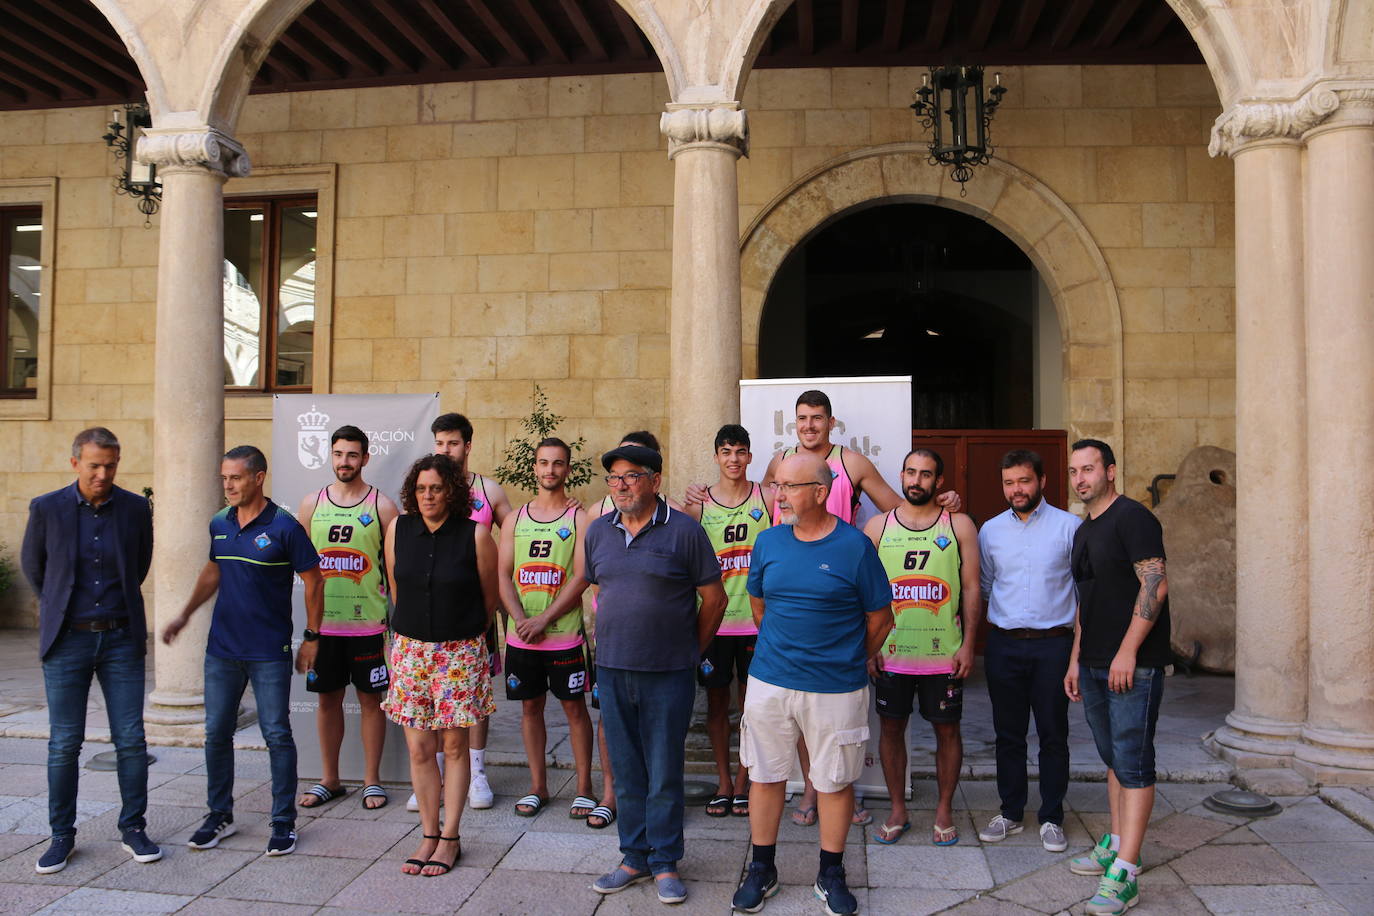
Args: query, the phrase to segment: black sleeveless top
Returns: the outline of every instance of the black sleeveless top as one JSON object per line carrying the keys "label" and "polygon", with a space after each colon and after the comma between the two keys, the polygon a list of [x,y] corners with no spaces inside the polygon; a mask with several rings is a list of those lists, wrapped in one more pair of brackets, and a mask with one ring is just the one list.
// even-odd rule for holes
{"label": "black sleeveless top", "polygon": [[487,615],[477,568],[474,538],[475,522],[468,518],[452,515],[432,533],[419,515],[404,514],[397,517],[394,544],[394,569],[397,603],[391,618],[392,630],[411,639],[434,642],[468,639],[481,636],[487,628]]}

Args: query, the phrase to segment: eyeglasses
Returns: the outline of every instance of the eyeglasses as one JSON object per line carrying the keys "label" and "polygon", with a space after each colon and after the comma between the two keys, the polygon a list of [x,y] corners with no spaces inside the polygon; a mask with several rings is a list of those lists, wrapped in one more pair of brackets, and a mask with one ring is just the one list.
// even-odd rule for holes
{"label": "eyeglasses", "polygon": [[820,481],[809,481],[811,482],[791,483],[783,483],[771,482],[768,486],[770,490],[775,494],[780,491],[789,496],[794,495],[800,488],[810,486],[818,486],[822,485]]}
{"label": "eyeglasses", "polygon": [[631,472],[622,475],[612,474],[604,476],[605,483],[610,487],[615,488],[623,485],[628,487],[636,484],[640,480],[652,476],[651,474],[640,472]]}

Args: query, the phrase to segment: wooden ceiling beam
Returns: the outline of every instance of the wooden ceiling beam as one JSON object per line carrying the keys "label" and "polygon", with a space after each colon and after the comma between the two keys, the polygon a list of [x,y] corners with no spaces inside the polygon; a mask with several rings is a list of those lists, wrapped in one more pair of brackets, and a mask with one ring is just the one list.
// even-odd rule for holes
{"label": "wooden ceiling beam", "polygon": [[1094,38],[1092,43],[1095,48],[1106,48],[1112,45],[1139,8],[1143,0],[1116,0],[1112,7],[1110,14]]}
{"label": "wooden ceiling beam", "polygon": [[629,53],[634,59],[646,59],[649,55],[643,39],[636,23],[616,0],[606,0],[611,12],[624,39]]}
{"label": "wooden ceiling beam", "polygon": [[437,4],[434,0],[418,0],[419,5],[431,19],[473,61],[480,67],[488,69],[492,65],[489,59],[467,36]]}
{"label": "wooden ceiling beam", "polygon": [[932,6],[930,18],[927,22],[926,33],[921,46],[927,50],[934,50],[939,48],[943,45],[953,8],[954,0],[936,0]]}
{"label": "wooden ceiling beam", "polygon": [[604,43],[596,32],[578,0],[559,0],[561,7],[573,26],[579,37],[588,50],[593,59],[600,61],[607,61],[609,57]]}
{"label": "wooden ceiling beam", "polygon": [[70,55],[63,54],[48,41],[12,27],[7,30],[5,40],[28,53],[27,68],[49,81],[78,95],[95,94],[96,89],[103,90],[103,94],[116,97],[125,93],[122,83],[104,71],[93,72],[77,66]]}
{"label": "wooden ceiling beam", "polygon": [[890,53],[896,53],[900,48],[906,5],[906,0],[887,0],[884,21],[882,41],[883,51]]}
{"label": "wooden ceiling beam", "polygon": [[1136,47],[1149,47],[1155,44],[1170,24],[1176,20],[1176,15],[1171,7],[1166,4],[1160,4],[1136,37]]}
{"label": "wooden ceiling beam", "polygon": [[1024,0],[1013,30],[1010,46],[1018,50],[1023,49],[1029,44],[1044,8],[1045,0]]}
{"label": "wooden ceiling beam", "polygon": [[556,61],[564,64],[569,63],[569,56],[567,52],[550,29],[543,17],[533,6],[530,0],[512,0],[522,16],[551,57]]}
{"label": "wooden ceiling beam", "polygon": [[[129,51],[122,41],[108,27],[102,28],[88,21],[73,10],[64,6],[57,0],[25,0],[41,6],[48,15],[70,25],[86,36],[102,44],[111,50],[128,57]],[[144,81],[140,77],[139,84]]]}
{"label": "wooden ceiling beam", "polygon": [[351,65],[362,71],[364,75],[380,75],[380,69],[375,62],[366,58],[357,51],[348,40],[348,35],[336,35],[315,17],[313,10],[308,9],[295,21],[303,28]]}
{"label": "wooden ceiling beam", "polygon": [[278,44],[298,57],[309,66],[314,68],[318,72],[331,77],[346,75],[334,64],[326,61],[323,55],[317,53],[312,49],[300,38],[291,34],[289,29],[278,37]]}
{"label": "wooden ceiling beam", "polygon": [[4,9],[8,14],[25,23],[58,44],[63,56],[68,52],[78,54],[130,86],[142,86],[143,80],[122,44],[118,46],[118,53],[102,54],[85,42],[73,41],[71,33],[54,26],[54,19],[32,15],[32,10],[24,5],[0,1],[0,9]]}
{"label": "wooden ceiling beam", "polygon": [[339,0],[322,0],[328,9],[349,29],[362,40],[367,46],[390,64],[395,70],[403,72],[411,70],[413,66],[403,59],[386,39],[382,37],[358,15],[354,7]]}
{"label": "wooden ceiling beam", "polygon": [[[282,54],[269,53],[263,62],[266,67],[283,78],[286,83],[297,83],[308,79],[309,74],[299,72],[287,64],[282,58]],[[270,83],[277,82],[268,78],[265,82]],[[257,78],[262,79],[261,68]]]}
{"label": "wooden ceiling beam", "polygon": [[409,42],[436,68],[440,70],[450,69],[451,64],[411,22],[409,16],[398,13],[390,0],[373,0],[391,25]]}
{"label": "wooden ceiling beam", "polygon": [[529,56],[506,27],[498,19],[483,0],[466,0],[468,5],[502,46],[518,63],[526,65],[530,64],[531,60]]}
{"label": "wooden ceiling beam", "polygon": [[843,0],[841,12],[841,48],[848,53],[856,52],[858,45],[858,34],[859,0]]}
{"label": "wooden ceiling beam", "polygon": [[815,46],[815,23],[814,8],[812,0],[796,0],[798,41],[799,48],[804,55],[814,54]]}
{"label": "wooden ceiling beam", "polygon": [[982,51],[986,46],[1001,5],[1001,0],[981,0],[968,37],[968,46],[971,51]]}
{"label": "wooden ceiling beam", "polygon": [[27,91],[42,97],[58,100],[62,98],[59,86],[50,83],[30,70],[30,62],[9,52],[4,44],[0,44],[0,59],[8,61],[16,66],[17,70],[4,71],[3,78]]}
{"label": "wooden ceiling beam", "polygon": [[1094,5],[1095,0],[1074,0],[1072,6],[1064,13],[1054,31],[1050,43],[1051,49],[1062,49],[1071,45],[1077,36],[1084,20]]}

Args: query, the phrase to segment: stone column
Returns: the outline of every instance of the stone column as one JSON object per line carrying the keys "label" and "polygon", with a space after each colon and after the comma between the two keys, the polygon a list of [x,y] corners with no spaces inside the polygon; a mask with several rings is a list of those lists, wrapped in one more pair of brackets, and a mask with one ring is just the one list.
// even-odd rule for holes
{"label": "stone column", "polygon": [[[155,538],[154,590],[156,631],[180,612],[207,557],[209,518],[224,505],[218,469],[223,451],[224,402],[223,351],[223,186],[227,177],[247,175],[250,162],[239,144],[211,127],[190,131],[149,131],[138,145],[139,159],[157,164],[163,187],[156,314],[154,468]],[[154,651],[155,685],[145,713],[149,733],[166,737],[193,737],[203,724],[203,660],[210,615],[204,608],[170,648],[157,642]]]}
{"label": "stone column", "polygon": [[671,106],[661,118],[661,130],[669,139],[669,156],[675,163],[670,344],[670,375],[668,405],[671,474],[679,489],[688,483],[712,481],[717,473],[709,454],[715,433],[722,423],[738,421],[738,382],[741,371],[740,274],[738,212],[737,160],[748,148],[746,113],[733,107],[697,108]]}
{"label": "stone column", "polygon": [[[1368,472],[1374,447],[1374,260],[1369,247],[1374,237],[1374,89],[1341,89],[1337,113],[1307,133],[1306,194],[1308,453],[1310,647],[1308,715],[1294,764],[1306,775],[1322,782],[1374,782],[1374,555],[1374,477]],[[1287,380],[1275,372],[1273,383],[1281,387]]]}
{"label": "stone column", "polygon": [[1303,247],[1302,148],[1298,139],[1280,136],[1248,142],[1229,151],[1235,161],[1236,285],[1237,591],[1235,707],[1215,736],[1225,755],[1243,765],[1274,766],[1292,754],[1306,716],[1308,655],[1307,517],[1307,469]]}

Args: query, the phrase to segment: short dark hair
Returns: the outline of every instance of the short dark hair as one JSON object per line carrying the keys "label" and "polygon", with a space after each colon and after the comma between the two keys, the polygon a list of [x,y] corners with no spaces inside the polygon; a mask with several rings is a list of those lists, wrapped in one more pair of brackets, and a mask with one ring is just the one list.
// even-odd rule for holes
{"label": "short dark hair", "polygon": [[1079,439],[1072,444],[1071,452],[1086,448],[1096,448],[1101,456],[1104,468],[1116,465],[1116,461],[1112,447],[1102,440],[1091,438]]}
{"label": "short dark hair", "polygon": [[418,514],[418,506],[415,494],[416,483],[420,472],[433,469],[448,488],[450,514],[466,516],[470,510],[471,491],[467,481],[467,475],[461,471],[457,462],[443,454],[432,454],[421,457],[408,470],[401,489],[401,500],[403,511],[408,514]]}
{"label": "short dark hair", "polygon": [[833,411],[830,399],[825,393],[819,390],[813,389],[802,392],[797,399],[795,406],[800,406],[804,404],[808,406],[824,408],[827,416],[833,416]]}
{"label": "short dark hair", "polygon": [[570,463],[572,459],[571,446],[559,437],[546,437],[539,442],[535,448],[535,455],[541,449],[547,447],[555,447],[563,449],[567,459]]}
{"label": "short dark hair", "polygon": [[928,448],[921,447],[910,450],[903,459],[903,469],[907,460],[914,455],[924,457],[934,461],[935,465],[935,474],[937,478],[942,477],[944,469],[944,463],[942,457],[936,452]]}
{"label": "short dark hair", "polygon": [[473,435],[473,427],[470,421],[460,413],[450,412],[438,416],[431,425],[431,434],[458,431],[466,443],[471,443]]}
{"label": "short dark hair", "polygon": [[725,445],[742,445],[747,448],[751,448],[751,443],[749,433],[741,424],[725,424],[718,431],[714,440],[714,448],[718,449]]}
{"label": "short dark hair", "polygon": [[629,431],[621,437],[620,442],[629,442],[644,446],[658,452],[662,451],[659,441],[652,433],[646,430]]}
{"label": "short dark hair", "polygon": [[333,432],[330,442],[331,448],[336,442],[341,440],[360,444],[364,452],[368,450],[369,442],[367,434],[357,427],[352,425],[344,425]]}
{"label": "short dark hair", "polygon": [[260,449],[252,445],[241,445],[228,450],[223,456],[223,460],[244,461],[250,473],[267,472],[268,464],[264,454]]}
{"label": "short dark hair", "polygon": [[1009,451],[1003,456],[1000,467],[1004,470],[1024,465],[1030,466],[1037,477],[1044,477],[1043,462],[1041,456],[1035,451],[1027,449],[1014,449]]}
{"label": "short dark hair", "polygon": [[83,445],[90,444],[99,449],[113,449],[119,455],[121,447],[115,435],[107,428],[98,426],[84,429],[75,436],[72,445],[72,457],[79,459]]}

